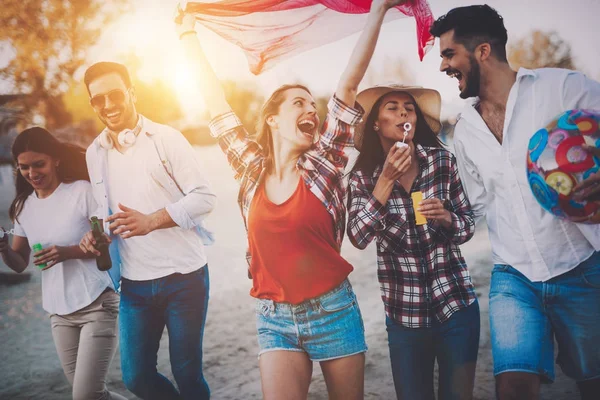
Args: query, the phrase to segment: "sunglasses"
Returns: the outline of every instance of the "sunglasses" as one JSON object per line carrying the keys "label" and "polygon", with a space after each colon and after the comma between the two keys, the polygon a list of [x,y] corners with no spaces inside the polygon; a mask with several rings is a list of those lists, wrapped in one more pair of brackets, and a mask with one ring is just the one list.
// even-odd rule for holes
{"label": "sunglasses", "polygon": [[125,93],[120,89],[114,89],[105,94],[96,95],[91,98],[90,101],[91,106],[96,109],[101,109],[105,106],[107,97],[111,103],[115,103],[119,104],[125,102]]}

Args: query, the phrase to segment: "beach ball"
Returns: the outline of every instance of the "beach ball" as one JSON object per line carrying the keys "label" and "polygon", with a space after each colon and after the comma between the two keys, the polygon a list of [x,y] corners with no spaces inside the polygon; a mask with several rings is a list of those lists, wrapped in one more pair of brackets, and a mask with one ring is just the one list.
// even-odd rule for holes
{"label": "beach ball", "polygon": [[573,188],[580,182],[600,170],[600,160],[581,146],[585,144],[596,147],[600,147],[600,110],[588,110],[577,109],[566,111],[553,120],[550,124],[536,132],[529,141],[527,157],[527,173],[530,186],[534,196],[544,209],[558,217],[568,219],[586,217],[591,219],[587,223],[600,223],[600,203],[591,201],[577,201],[573,199]]}

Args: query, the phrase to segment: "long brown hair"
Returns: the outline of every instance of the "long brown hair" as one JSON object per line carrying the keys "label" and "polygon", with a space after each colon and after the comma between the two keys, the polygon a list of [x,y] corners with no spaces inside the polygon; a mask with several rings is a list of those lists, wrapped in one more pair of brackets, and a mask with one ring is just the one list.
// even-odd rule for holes
{"label": "long brown hair", "polygon": [[[25,130],[18,135],[15,140],[12,147],[12,154],[15,164],[18,165],[18,156],[22,153],[29,151],[45,154],[61,161],[56,171],[60,182],[68,183],[80,180],[85,180],[89,181],[89,177],[85,157],[85,150],[78,146],[61,142],[46,130],[40,127],[34,127]],[[9,208],[9,216],[13,222],[15,221],[22,210],[26,200],[34,190],[30,183],[29,184],[16,167],[15,172],[16,195]]]}
{"label": "long brown hair", "polygon": [[292,89],[302,89],[312,95],[309,89],[303,85],[299,84],[287,84],[281,86],[274,91],[269,98],[263,105],[260,112],[256,127],[256,142],[261,146],[267,168],[271,168],[273,165],[273,139],[271,129],[267,122],[267,117],[278,114],[280,105],[285,101],[285,91]]}
{"label": "long brown hair", "polygon": [[[362,144],[360,153],[354,166],[352,172],[360,170],[370,175],[372,175],[377,166],[384,164],[387,155],[384,153],[379,136],[374,129],[375,122],[379,115],[379,109],[385,95],[379,98],[374,104],[368,116],[365,124]],[[421,145],[425,147],[432,147],[443,148],[443,145],[436,134],[427,123],[423,114],[415,100],[409,95],[413,100],[415,107],[415,111],[417,118],[413,143]]]}

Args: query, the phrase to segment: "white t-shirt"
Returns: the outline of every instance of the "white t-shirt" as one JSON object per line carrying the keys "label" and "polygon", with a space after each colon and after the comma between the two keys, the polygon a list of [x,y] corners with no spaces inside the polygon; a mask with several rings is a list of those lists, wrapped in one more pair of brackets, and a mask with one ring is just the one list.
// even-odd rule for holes
{"label": "white t-shirt", "polygon": [[[61,183],[51,195],[43,199],[39,199],[34,191],[26,200],[24,206],[14,225],[15,235],[27,238],[30,247],[39,242],[44,249],[52,245],[63,246],[78,245],[84,234],[90,230],[89,219],[97,208],[93,197],[90,183],[86,181],[77,181],[72,183]],[[107,272],[98,271],[95,259],[70,259],[56,265],[49,269],[42,271],[42,290],[43,308],[51,314],[66,315],[82,309],[90,304],[108,287],[113,288],[112,282]]]}
{"label": "white t-shirt", "polygon": [[[121,264],[121,273],[124,278],[137,281],[157,279],[175,273],[190,273],[205,265],[207,261],[202,242],[194,230],[176,227],[156,230],[144,236],[137,236],[125,239],[118,237],[112,239],[118,241]],[[113,148],[108,151],[108,177],[107,181],[109,204],[113,214],[121,211],[118,206],[119,203],[145,214],[149,214],[166,207],[172,202],[167,193],[153,180],[151,172],[156,168],[157,151],[151,138],[144,134],[139,134],[135,143],[122,154]]]}

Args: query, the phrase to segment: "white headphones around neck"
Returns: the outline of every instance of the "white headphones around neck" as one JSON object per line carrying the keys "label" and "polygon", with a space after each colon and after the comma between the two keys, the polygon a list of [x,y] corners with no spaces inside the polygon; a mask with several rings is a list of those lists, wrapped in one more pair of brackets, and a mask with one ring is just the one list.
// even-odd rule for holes
{"label": "white headphones around neck", "polygon": [[[117,138],[118,142],[121,147],[128,148],[134,145],[136,141],[138,135],[142,127],[140,123],[133,129],[125,129],[118,133]],[[99,138],[101,146],[106,149],[110,149],[113,148],[113,141],[108,128],[105,128],[101,133]]]}

